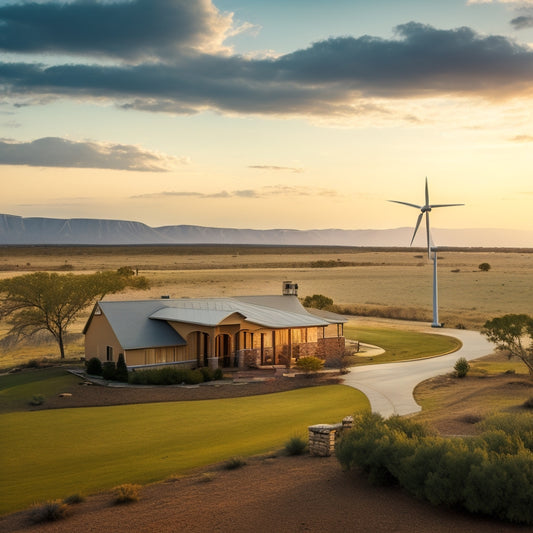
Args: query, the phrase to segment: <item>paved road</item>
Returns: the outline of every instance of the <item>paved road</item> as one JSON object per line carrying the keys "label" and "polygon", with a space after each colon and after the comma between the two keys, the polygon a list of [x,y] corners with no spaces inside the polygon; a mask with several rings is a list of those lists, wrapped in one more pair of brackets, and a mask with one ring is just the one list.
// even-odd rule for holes
{"label": "paved road", "polygon": [[354,368],[345,376],[344,383],[361,391],[368,397],[373,411],[380,413],[383,417],[388,417],[394,414],[403,415],[417,412],[422,409],[415,401],[413,397],[413,391],[417,384],[431,377],[451,372],[458,358],[463,356],[469,361],[492,353],[495,349],[480,332],[451,329],[433,329],[428,326],[427,332],[447,335],[457,338],[462,341],[463,345],[459,350],[447,355],[422,360],[366,366]]}

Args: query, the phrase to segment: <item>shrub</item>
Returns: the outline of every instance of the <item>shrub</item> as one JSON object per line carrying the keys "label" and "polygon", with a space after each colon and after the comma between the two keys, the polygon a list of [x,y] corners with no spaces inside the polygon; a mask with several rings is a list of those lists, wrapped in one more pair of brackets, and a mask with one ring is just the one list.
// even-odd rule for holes
{"label": "shrub", "polygon": [[113,380],[115,379],[116,371],[116,367],[115,362],[111,361],[107,361],[103,363],[102,368],[102,377],[107,380]]}
{"label": "shrub", "polygon": [[203,378],[203,381],[206,382],[212,381],[214,377],[213,375],[213,371],[207,367],[202,367],[199,369],[202,374]]}
{"label": "shrub", "polygon": [[87,374],[101,376],[103,368],[102,369],[102,364],[99,358],[95,357],[91,357],[86,363],[86,370]]}
{"label": "shrub", "polygon": [[523,407],[527,409],[533,409],[533,396],[531,397],[530,397],[523,403]]}
{"label": "shrub", "polygon": [[34,406],[38,406],[43,404],[45,400],[44,396],[41,394],[36,394],[38,395],[33,395],[31,402],[30,400],[30,405]]}
{"label": "shrub", "polygon": [[117,362],[115,374],[114,380],[115,379],[119,381],[128,383],[128,370],[123,353],[120,353]]}
{"label": "shrub", "polygon": [[241,457],[232,457],[224,464],[224,468],[227,470],[232,470],[240,468],[246,465],[247,464],[245,460]]}
{"label": "shrub", "polygon": [[491,269],[491,265],[488,263],[485,262],[478,265],[479,270],[482,271],[486,272],[490,270]]}
{"label": "shrub", "polygon": [[310,307],[320,309],[327,309],[333,305],[333,299],[330,298],[321,294],[315,294],[311,296],[306,296],[303,302],[304,307]]}
{"label": "shrub", "polygon": [[371,412],[354,417],[354,428],[343,435],[336,449],[338,459],[345,468],[360,467],[373,482],[396,482],[416,497],[423,498],[434,504],[462,507],[472,512],[482,513],[509,521],[533,524],[533,508],[530,504],[533,494],[533,421],[529,414],[513,415],[505,413],[490,417],[478,425],[485,431],[475,438],[444,438],[432,436],[424,428],[418,428],[416,423],[394,417],[387,420]]}
{"label": "shrub", "polygon": [[217,368],[214,372],[214,380],[220,380],[224,379],[223,369]]}
{"label": "shrub", "polygon": [[69,514],[70,510],[67,504],[59,500],[51,500],[53,501],[48,501],[41,505],[36,506],[31,510],[30,519],[33,523],[39,523],[55,521],[66,518]]}
{"label": "shrub", "polygon": [[81,503],[85,501],[85,497],[79,493],[75,493],[67,497],[63,500],[64,503],[68,505],[72,505]]}
{"label": "shrub", "polygon": [[139,500],[139,493],[141,486],[137,484],[123,484],[118,486],[113,489],[114,495],[114,504],[122,504],[131,503]]}
{"label": "shrub", "polygon": [[286,442],[285,446],[285,450],[289,456],[301,455],[304,453],[307,447],[307,442],[305,438],[298,436],[293,436]]}
{"label": "shrub", "polygon": [[322,369],[324,365],[324,361],[316,357],[312,356],[307,356],[305,357],[300,357],[296,363],[296,367],[304,371],[308,375],[311,373],[315,373]]}
{"label": "shrub", "polygon": [[199,384],[204,382],[204,378],[202,373],[200,370],[196,369],[194,370],[187,370],[185,376],[185,383],[187,384],[194,385]]}
{"label": "shrub", "polygon": [[456,362],[454,366],[455,374],[457,377],[462,378],[466,377],[467,374],[470,369],[470,365],[467,360],[463,357],[460,357]]}

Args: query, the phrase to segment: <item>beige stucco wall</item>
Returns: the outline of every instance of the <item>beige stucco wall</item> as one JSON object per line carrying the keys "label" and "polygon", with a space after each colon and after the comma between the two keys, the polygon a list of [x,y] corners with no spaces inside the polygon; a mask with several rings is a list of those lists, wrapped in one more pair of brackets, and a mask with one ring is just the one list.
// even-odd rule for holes
{"label": "beige stucco wall", "polygon": [[92,318],[90,325],[85,335],[85,358],[88,360],[93,357],[97,357],[102,361],[106,361],[107,346],[113,347],[113,361],[117,361],[119,353],[124,352],[120,344],[106,318],[103,314],[98,315],[94,314]]}

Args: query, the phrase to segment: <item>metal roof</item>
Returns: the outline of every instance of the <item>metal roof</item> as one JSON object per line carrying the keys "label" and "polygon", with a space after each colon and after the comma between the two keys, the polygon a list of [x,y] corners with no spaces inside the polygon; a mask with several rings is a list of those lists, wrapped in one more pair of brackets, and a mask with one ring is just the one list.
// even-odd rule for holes
{"label": "metal roof", "polygon": [[102,301],[97,304],[107,319],[121,345],[125,349],[134,349],[156,347],[165,347],[186,345],[186,341],[166,322],[148,320],[148,316],[161,307],[161,301],[156,300],[148,301]]}
{"label": "metal roof", "polygon": [[[248,322],[261,326],[271,328],[289,328],[319,326],[327,326],[331,322],[309,314],[302,306],[300,312],[287,311],[282,309],[263,306],[245,302],[235,298],[204,298],[200,299],[190,299],[164,300],[164,308],[160,309],[150,315],[152,319],[190,323],[208,326],[216,326],[234,314],[238,314],[243,318],[236,319],[236,323],[242,319]],[[288,295],[282,298],[293,298]]]}
{"label": "metal roof", "polygon": [[[186,341],[167,322],[178,322],[213,327],[218,325],[235,315],[235,324],[243,320],[262,327],[278,329],[321,326],[327,326],[332,323],[346,321],[341,317],[334,321],[332,317],[324,318],[311,314],[301,305],[296,296],[268,296],[229,298],[168,299],[129,301],[103,301],[96,304],[106,317],[121,345],[125,349],[130,349],[186,345]],[[93,316],[92,314],[83,332],[88,328]]]}

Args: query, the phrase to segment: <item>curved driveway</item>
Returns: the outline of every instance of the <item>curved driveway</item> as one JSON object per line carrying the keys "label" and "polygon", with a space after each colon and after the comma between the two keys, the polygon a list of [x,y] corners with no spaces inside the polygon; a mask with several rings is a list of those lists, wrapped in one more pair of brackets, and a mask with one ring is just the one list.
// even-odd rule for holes
{"label": "curved driveway", "polygon": [[435,376],[451,372],[458,358],[463,356],[468,360],[476,359],[494,352],[494,346],[483,336],[479,332],[463,330],[447,329],[432,329],[428,326],[428,333],[434,333],[446,335],[457,338],[462,341],[463,345],[460,349],[450,354],[421,360],[364,366],[352,368],[344,378],[344,384],[355,388],[363,392],[369,399],[372,411],[379,413],[384,417],[388,417],[394,414],[403,415],[417,412],[422,409],[415,401],[413,395],[414,389],[418,383]]}

